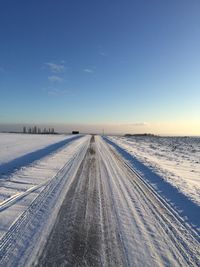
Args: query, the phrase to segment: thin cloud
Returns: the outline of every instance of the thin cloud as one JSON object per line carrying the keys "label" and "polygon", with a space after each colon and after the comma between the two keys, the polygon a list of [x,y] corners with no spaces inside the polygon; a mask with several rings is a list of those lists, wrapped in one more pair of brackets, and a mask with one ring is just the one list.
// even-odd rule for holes
{"label": "thin cloud", "polygon": [[100,51],[97,53],[101,56],[105,57],[106,55],[107,54],[102,51]]}
{"label": "thin cloud", "polygon": [[138,122],[134,123],[125,123],[113,124],[113,126],[120,127],[130,127],[128,128],[137,127],[142,127],[149,126],[149,123],[145,122]]}
{"label": "thin cloud", "polygon": [[140,123],[135,123],[131,124],[132,126],[141,127],[150,125],[146,122],[138,122]]}
{"label": "thin cloud", "polygon": [[82,70],[85,72],[88,73],[94,73],[94,70],[92,69],[86,68]]}
{"label": "thin cloud", "polygon": [[106,54],[103,47],[101,46],[103,45],[98,45],[97,50],[98,48],[98,54],[101,56],[105,57],[106,55]]}
{"label": "thin cloud", "polygon": [[51,75],[53,76],[49,76],[48,79],[50,82],[58,82],[59,83],[63,81],[63,78],[55,75]]}
{"label": "thin cloud", "polygon": [[56,96],[63,95],[69,92],[68,91],[68,90],[55,89],[51,89],[49,90],[48,91],[48,95]]}
{"label": "thin cloud", "polygon": [[46,63],[45,64],[52,73],[60,73],[64,72],[65,68],[64,64],[57,64],[50,62]]}

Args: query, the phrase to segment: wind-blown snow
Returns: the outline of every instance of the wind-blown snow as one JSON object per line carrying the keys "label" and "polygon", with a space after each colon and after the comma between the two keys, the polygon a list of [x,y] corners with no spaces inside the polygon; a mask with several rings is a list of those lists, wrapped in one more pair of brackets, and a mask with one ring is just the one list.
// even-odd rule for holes
{"label": "wind-blown snow", "polygon": [[88,137],[84,137],[78,139],[73,142],[69,142],[62,148],[58,151],[50,154],[43,158],[33,163],[29,166],[24,167],[8,176],[4,179],[0,179],[0,237],[4,235],[8,230],[16,219],[18,217],[23,213],[32,202],[48,185],[54,178],[62,169],[72,159],[74,155],[81,146],[87,141]]}
{"label": "wind-blown snow", "polygon": [[22,156],[29,153],[45,147],[70,137],[72,136],[68,135],[70,136],[62,135],[40,135],[26,134],[0,133],[0,165],[4,163],[6,163],[14,159]]}
{"label": "wind-blown snow", "polygon": [[115,137],[113,136],[108,138],[113,141],[132,155],[156,173],[166,180],[199,205],[200,205],[200,138],[194,137],[125,137]]}

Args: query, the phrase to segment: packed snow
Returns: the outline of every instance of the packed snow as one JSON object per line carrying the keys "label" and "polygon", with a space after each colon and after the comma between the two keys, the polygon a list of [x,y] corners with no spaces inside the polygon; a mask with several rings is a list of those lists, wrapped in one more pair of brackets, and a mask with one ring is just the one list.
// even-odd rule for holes
{"label": "packed snow", "polygon": [[141,162],[164,179],[177,188],[189,198],[200,206],[200,138],[196,137],[166,137],[136,136],[128,137],[110,136],[109,139],[121,147],[126,151],[135,157]]}
{"label": "packed snow", "polygon": [[180,222],[166,207],[166,203],[160,201],[154,193],[140,178],[127,167],[116,152],[99,136],[95,136],[95,138],[91,138],[90,146],[83,161],[80,168],[71,185],[68,189],[56,223],[41,255],[37,266],[100,266],[172,266],[198,266],[199,262],[198,253],[199,243],[192,237],[192,233],[186,228]]}

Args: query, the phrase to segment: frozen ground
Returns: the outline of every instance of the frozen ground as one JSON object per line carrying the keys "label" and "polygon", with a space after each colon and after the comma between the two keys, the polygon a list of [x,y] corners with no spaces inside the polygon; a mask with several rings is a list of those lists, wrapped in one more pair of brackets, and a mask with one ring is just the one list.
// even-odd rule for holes
{"label": "frozen ground", "polygon": [[109,139],[118,145],[133,156],[137,158],[140,162],[149,167],[152,171],[156,173],[162,178],[167,181],[175,187],[193,201],[199,205],[200,205],[200,138],[190,137],[129,137],[111,137],[110,135]]}
{"label": "frozen ground", "polygon": [[58,135],[40,135],[18,134],[0,134],[0,180],[4,179],[10,174],[20,169],[33,163],[34,161],[39,160],[53,152],[64,146],[72,136]]}
{"label": "frozen ground", "polygon": [[[57,174],[71,159],[78,148],[78,147],[82,145],[83,140],[78,140],[71,143],[72,138],[68,138],[64,146],[53,153],[51,153],[39,160],[33,161],[31,165],[25,166],[14,172],[10,173],[6,175],[0,179],[0,237],[4,235],[12,224],[16,217],[18,217],[28,206],[33,200]],[[25,198],[23,197],[28,196]]]}
{"label": "frozen ground", "polygon": [[1,165],[8,162],[20,157],[24,155],[43,148],[60,141],[69,137],[71,136],[59,135],[38,135],[28,134],[0,133],[0,165]]}
{"label": "frozen ground", "polygon": [[117,153],[102,140],[99,136],[92,138],[85,157],[79,169],[70,186],[66,192],[66,196],[51,234],[39,259],[36,266],[138,266],[198,266],[199,262],[199,244],[193,236],[191,229],[186,227],[174,213],[167,206],[165,202],[158,198],[152,190],[135,174],[126,166]]}
{"label": "frozen ground", "polygon": [[99,136],[82,136],[67,141],[54,151],[45,150],[46,155],[28,165],[8,174],[1,182],[1,188],[6,193],[0,205],[0,267],[21,266],[121,266],[200,266],[200,238],[196,229],[170,206],[166,200],[129,165],[126,160],[126,151],[117,146],[109,141],[107,142]]}
{"label": "frozen ground", "polygon": [[[9,177],[1,181],[1,194],[4,194],[4,200],[0,204],[0,266],[18,266],[21,259],[24,260],[28,255],[32,257],[34,252],[33,249],[37,239],[37,245],[38,247],[49,233],[59,210],[61,204],[65,195],[65,187],[72,177],[73,179],[73,174],[79,166],[85,153],[89,137],[85,137],[72,139],[57,151],[37,161],[33,164],[14,173]],[[47,220],[51,214],[51,221]]]}

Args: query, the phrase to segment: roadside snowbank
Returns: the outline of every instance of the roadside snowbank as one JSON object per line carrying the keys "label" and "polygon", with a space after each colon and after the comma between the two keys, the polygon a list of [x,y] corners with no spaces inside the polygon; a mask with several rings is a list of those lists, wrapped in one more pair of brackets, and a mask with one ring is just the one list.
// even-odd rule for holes
{"label": "roadside snowbank", "polygon": [[126,151],[135,157],[141,162],[164,179],[174,186],[181,192],[185,194],[186,196],[199,205],[200,205],[200,138],[184,137],[118,137],[110,136],[109,139],[121,147]]}
{"label": "roadside snowbank", "polygon": [[[66,189],[70,184],[73,177],[79,167],[87,149],[90,137],[88,135],[75,140],[72,142],[69,141],[63,148],[56,152],[35,163],[32,167],[28,167],[17,172],[12,175],[9,180],[2,181],[2,190],[10,189],[13,190],[15,201],[13,202],[0,212],[0,266],[28,266],[29,263],[32,267],[30,260],[35,257],[51,230],[56,219],[58,212],[66,193]],[[23,194],[29,188],[34,185],[41,185],[38,190],[32,192],[30,191],[23,198],[18,198],[18,194]],[[29,261],[25,263],[28,259]]]}

